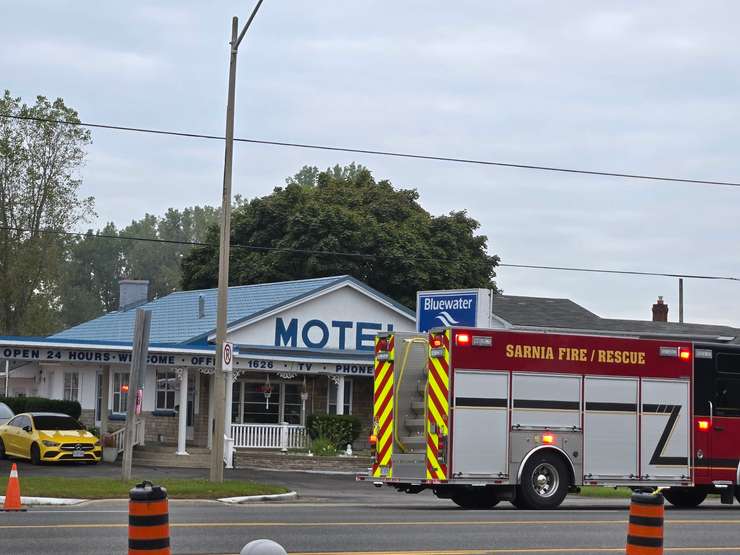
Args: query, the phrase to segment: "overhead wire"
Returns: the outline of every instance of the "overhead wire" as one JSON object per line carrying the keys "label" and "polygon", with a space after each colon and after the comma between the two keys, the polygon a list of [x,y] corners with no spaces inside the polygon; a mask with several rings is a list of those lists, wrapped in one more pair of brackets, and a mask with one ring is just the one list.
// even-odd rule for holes
{"label": "overhead wire", "polygon": [[[294,142],[256,139],[252,138],[233,138],[238,142],[274,146],[348,153],[454,163],[500,167],[517,169],[630,179],[717,186],[740,187],[740,182],[663,176],[644,174],[582,169],[532,164],[506,162],[449,156],[442,156],[403,152]],[[54,119],[12,114],[0,114],[0,117],[15,119],[120,131],[211,140],[225,140],[224,136],[218,135],[116,125]]]}
{"label": "overhead wire", "polygon": [[[527,264],[497,263],[495,267],[527,269],[629,275],[710,280],[719,280],[740,282],[740,277],[697,274],[619,270],[596,268],[540,265]],[[285,247],[271,247],[238,243],[231,243],[231,248],[246,250],[268,252],[283,252],[316,256],[338,256],[368,259],[378,259],[399,258],[421,262],[445,262],[456,263],[465,262],[464,259],[433,258],[427,257],[375,254],[341,251],[309,249],[301,249]],[[56,230],[40,229],[37,233],[76,237],[87,237],[113,240],[134,241],[218,249],[218,245],[213,243],[123,235],[115,235],[85,232],[71,232]],[[11,226],[0,226],[0,231],[14,231],[24,233],[34,233],[34,230]]]}

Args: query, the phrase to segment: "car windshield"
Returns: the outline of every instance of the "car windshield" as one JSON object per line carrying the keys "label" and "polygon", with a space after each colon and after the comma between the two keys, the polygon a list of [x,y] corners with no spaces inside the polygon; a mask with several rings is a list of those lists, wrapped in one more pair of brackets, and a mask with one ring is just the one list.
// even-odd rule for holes
{"label": "car windshield", "polygon": [[42,416],[33,416],[35,427],[38,430],[80,430],[85,428],[81,424],[71,417],[65,416],[44,415]]}
{"label": "car windshield", "polygon": [[13,411],[5,404],[4,403],[0,403],[0,418],[5,419],[9,419],[13,417],[14,415]]}

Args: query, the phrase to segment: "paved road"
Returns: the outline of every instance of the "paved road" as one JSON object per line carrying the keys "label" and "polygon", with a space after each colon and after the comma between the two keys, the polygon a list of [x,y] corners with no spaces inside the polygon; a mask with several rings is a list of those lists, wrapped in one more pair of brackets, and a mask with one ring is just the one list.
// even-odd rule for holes
{"label": "paved road", "polygon": [[[579,554],[622,553],[626,534],[626,501],[569,498],[560,510],[545,512],[516,511],[508,503],[489,511],[462,511],[448,501],[439,500],[428,494],[409,496],[352,482],[349,477],[293,473],[238,471],[251,479],[284,484],[299,491],[303,496],[296,502],[230,506],[212,502],[172,501],[171,506],[171,531],[174,554],[234,554],[251,539],[267,537],[282,543],[290,553],[384,552],[480,555],[491,553],[533,554]],[[17,555],[36,554],[126,554],[127,510],[124,501],[101,501],[70,508],[33,508],[26,513],[0,514],[0,552]],[[699,510],[684,511],[667,509],[666,553],[740,553],[740,506],[722,506],[712,499]]]}

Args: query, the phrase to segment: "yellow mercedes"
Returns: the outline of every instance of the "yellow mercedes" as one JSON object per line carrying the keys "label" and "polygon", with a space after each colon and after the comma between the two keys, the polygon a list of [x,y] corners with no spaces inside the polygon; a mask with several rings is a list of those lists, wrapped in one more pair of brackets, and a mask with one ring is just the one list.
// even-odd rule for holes
{"label": "yellow mercedes", "polygon": [[28,459],[34,464],[45,462],[72,461],[94,463],[100,462],[102,452],[100,440],[75,419],[65,414],[35,412],[19,414],[0,427],[0,459],[10,456]]}

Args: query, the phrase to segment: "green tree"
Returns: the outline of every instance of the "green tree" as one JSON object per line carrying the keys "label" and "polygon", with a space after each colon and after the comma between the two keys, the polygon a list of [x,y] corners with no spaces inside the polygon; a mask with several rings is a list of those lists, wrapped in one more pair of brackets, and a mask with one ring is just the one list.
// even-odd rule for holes
{"label": "green tree", "polygon": [[[494,277],[499,258],[487,254],[487,237],[475,234],[480,225],[463,211],[441,216],[432,216],[418,204],[418,193],[414,190],[394,188],[389,181],[375,181],[367,168],[354,164],[344,167],[336,166],[313,176],[312,168],[304,168],[270,195],[243,203],[234,210],[232,222],[232,242],[237,245],[250,245],[251,249],[236,247],[231,250],[230,284],[258,283],[342,274],[352,275],[408,306],[414,306],[416,290],[477,287],[495,288]],[[196,247],[182,260],[182,284],[185,289],[214,287],[217,283],[218,261],[218,228],[215,224],[209,231],[208,242],[215,246]],[[357,253],[363,256],[306,253],[301,250]]]}
{"label": "green tree", "polygon": [[[94,199],[79,197],[80,184],[79,171],[84,162],[86,146],[91,142],[90,132],[79,126],[54,124],[46,121],[0,117],[0,333],[9,334],[44,333],[53,329],[58,323],[55,305],[58,299],[58,285],[64,259],[66,240],[62,236],[43,233],[42,230],[69,231],[94,215]],[[34,118],[79,121],[76,111],[66,106],[61,98],[51,101],[42,96],[37,96],[35,105],[29,107],[6,90],[0,100],[0,114]]]}

